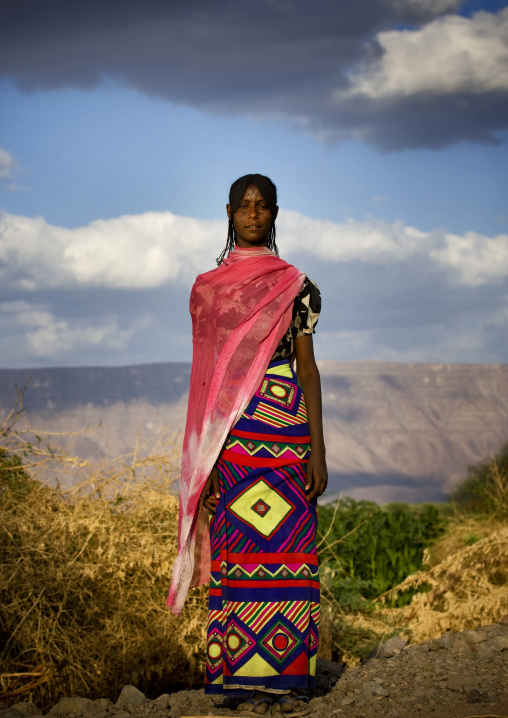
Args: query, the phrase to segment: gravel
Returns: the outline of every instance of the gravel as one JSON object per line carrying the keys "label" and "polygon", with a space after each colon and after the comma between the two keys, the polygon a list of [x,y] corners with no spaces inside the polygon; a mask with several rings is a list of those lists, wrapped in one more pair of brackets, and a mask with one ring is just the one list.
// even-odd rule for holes
{"label": "gravel", "polygon": [[[407,645],[403,638],[396,636],[379,645],[365,664],[347,671],[332,661],[318,660],[317,686],[310,702],[312,718],[453,718],[508,716],[508,616],[499,623],[462,632],[447,632],[441,638],[416,645]],[[183,716],[238,716],[232,704],[217,698],[205,696],[203,690],[187,690],[164,694],[150,701],[135,686],[123,687],[115,705],[107,699],[91,700],[80,697],[63,697],[47,714],[55,718],[179,718]],[[0,718],[42,718],[42,713],[34,703],[21,702],[0,710]]]}

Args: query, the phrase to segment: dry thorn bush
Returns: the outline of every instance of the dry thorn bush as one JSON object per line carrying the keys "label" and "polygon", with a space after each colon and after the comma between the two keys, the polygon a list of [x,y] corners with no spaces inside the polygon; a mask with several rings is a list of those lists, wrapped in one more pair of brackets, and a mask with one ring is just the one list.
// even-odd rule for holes
{"label": "dry thorn bush", "polygon": [[[167,433],[136,447],[134,453],[94,465],[50,446],[42,433],[29,428],[18,430],[19,406],[0,428],[0,667],[1,679],[0,694],[9,695],[21,667],[47,667],[43,683],[24,695],[22,700],[34,700],[45,710],[63,695],[116,698],[124,683],[133,683],[152,696],[201,680],[206,632],[206,590],[192,591],[182,618],[173,616],[165,605],[177,543],[178,503],[175,491],[179,458]],[[23,470],[13,467],[9,457],[22,456]]]}

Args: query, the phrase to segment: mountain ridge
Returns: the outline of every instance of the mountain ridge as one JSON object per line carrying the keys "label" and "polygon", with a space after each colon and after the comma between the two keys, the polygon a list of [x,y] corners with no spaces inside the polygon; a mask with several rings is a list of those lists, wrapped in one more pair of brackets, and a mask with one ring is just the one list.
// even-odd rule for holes
{"label": "mountain ridge", "polygon": [[[343,492],[355,498],[368,498],[383,503],[394,500],[418,501],[441,500],[465,474],[467,467],[491,456],[508,440],[508,364],[405,364],[392,362],[344,361],[319,361],[323,391],[323,410],[331,493]],[[15,383],[21,388],[32,377],[23,398],[26,409],[23,420],[40,429],[71,432],[102,424],[101,432],[90,432],[76,439],[73,452],[89,458],[131,451],[138,435],[150,437],[170,425],[178,443],[183,434],[191,364],[170,362],[119,367],[85,367],[0,370],[0,409],[4,414],[11,409],[16,399]]]}

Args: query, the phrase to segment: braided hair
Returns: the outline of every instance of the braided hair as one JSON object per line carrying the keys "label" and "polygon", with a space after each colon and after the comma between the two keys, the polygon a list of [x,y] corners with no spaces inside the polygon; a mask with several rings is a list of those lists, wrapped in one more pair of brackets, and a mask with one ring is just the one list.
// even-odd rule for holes
{"label": "braided hair", "polygon": [[[227,254],[234,250],[237,238],[237,235],[234,227],[233,218],[247,190],[250,185],[255,185],[268,205],[273,217],[275,217],[277,205],[277,190],[275,184],[266,176],[259,174],[248,174],[236,180],[231,186],[229,194],[230,214],[226,247],[217,259],[217,265],[220,265]],[[275,219],[272,219],[272,224],[268,236],[266,246],[278,255],[278,249],[275,240],[276,236]]]}

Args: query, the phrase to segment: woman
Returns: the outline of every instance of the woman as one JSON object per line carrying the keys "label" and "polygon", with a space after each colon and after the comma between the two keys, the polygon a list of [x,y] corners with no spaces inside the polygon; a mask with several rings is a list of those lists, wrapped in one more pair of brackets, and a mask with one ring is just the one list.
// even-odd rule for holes
{"label": "woman", "polygon": [[[310,709],[299,691],[314,685],[319,616],[319,583],[315,539],[317,520],[315,502],[326,488],[327,476],[323,437],[320,380],[313,352],[312,334],[320,311],[320,291],[303,273],[279,258],[275,241],[275,221],[278,212],[276,188],[269,178],[257,174],[240,177],[230,189],[228,242],[218,261],[218,268],[197,277],[191,295],[194,353],[183,456],[180,498],[179,554],[174,567],[168,603],[176,613],[181,612],[188,588],[209,580],[211,572],[205,693],[247,696],[238,706],[243,715],[305,715]],[[288,362],[296,357],[296,374]]]}

